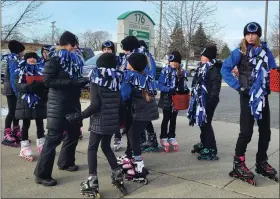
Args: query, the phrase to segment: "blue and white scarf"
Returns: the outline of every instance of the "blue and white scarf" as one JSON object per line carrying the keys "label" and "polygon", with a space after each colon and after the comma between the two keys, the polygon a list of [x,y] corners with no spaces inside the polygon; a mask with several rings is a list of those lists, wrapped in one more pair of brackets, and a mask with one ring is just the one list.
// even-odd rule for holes
{"label": "blue and white scarf", "polygon": [[53,58],[55,57],[59,62],[65,72],[68,73],[70,79],[78,79],[82,77],[83,68],[84,64],[84,60],[81,55],[81,53],[79,53],[76,51],[71,52],[65,49],[60,49],[62,50],[54,51],[50,50],[49,53],[49,55]]}
{"label": "blue and white scarf", "polygon": [[197,77],[194,87],[192,89],[191,94],[192,98],[190,104],[189,109],[187,113],[187,118],[189,118],[189,125],[192,126],[196,123],[200,127],[207,123],[206,104],[206,98],[208,93],[206,87],[207,83],[206,78],[207,71],[208,71],[210,67],[216,63],[216,59],[214,59],[210,61],[212,62],[208,62],[204,64],[203,65],[200,61],[199,65],[198,70],[196,75]]}
{"label": "blue and white scarf", "polygon": [[[43,76],[43,64],[40,62],[36,63],[38,64],[32,65],[28,64],[25,60],[20,60],[18,69],[15,71],[17,75],[18,73],[19,79],[18,83],[22,84],[26,84],[27,82],[25,77],[28,76]],[[39,103],[40,97],[33,93],[24,93],[21,98],[26,101],[30,109],[31,108],[35,108],[35,105]]]}
{"label": "blue and white scarf", "polygon": [[269,80],[269,75],[268,58],[265,50],[267,46],[265,42],[261,42],[261,47],[257,47],[257,48],[252,47],[248,55],[250,59],[249,61],[254,67],[253,72],[252,70],[253,84],[249,92],[250,98],[249,105],[251,108],[251,113],[254,117],[256,120],[262,119],[262,115],[263,107],[264,109],[266,103],[265,100],[265,95],[267,95],[267,87]]}
{"label": "blue and white scarf", "polygon": [[[171,88],[172,90],[176,85],[176,81],[178,81],[178,75],[177,70],[173,68],[169,65],[168,65],[166,66],[165,66],[161,72],[164,75],[165,79],[164,81],[165,85],[166,86]],[[182,70],[182,76],[184,79],[184,87],[186,91],[188,89],[187,82],[188,81],[187,76],[188,75],[186,71],[184,70]]]}
{"label": "blue and white scarf", "polygon": [[102,87],[106,87],[112,91],[119,91],[121,87],[122,77],[123,79],[123,73],[120,71],[113,68],[110,68],[100,67],[92,70],[91,74],[90,79],[91,82],[96,84]]}
{"label": "blue and white scarf", "polygon": [[136,88],[140,90],[144,89],[144,90],[148,92],[150,96],[154,96],[157,95],[157,85],[153,77],[147,74],[142,74],[138,72],[134,71],[126,70],[124,72],[124,81],[125,83],[129,83],[135,87]]}
{"label": "blue and white scarf", "polygon": [[18,59],[18,55],[14,53],[9,53],[11,54],[4,55],[2,59],[3,62],[7,63],[11,61],[20,61]]}

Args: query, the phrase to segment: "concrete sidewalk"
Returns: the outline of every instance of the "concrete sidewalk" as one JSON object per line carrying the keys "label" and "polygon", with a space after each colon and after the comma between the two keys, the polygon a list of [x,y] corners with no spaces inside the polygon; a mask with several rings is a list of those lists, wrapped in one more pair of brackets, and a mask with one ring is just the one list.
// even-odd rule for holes
{"label": "concrete sidewalk", "polygon": [[[246,198],[250,197],[263,198],[279,198],[279,184],[269,180],[260,176],[255,177],[257,185],[256,187],[229,177],[228,173],[232,168],[234,150],[239,130],[239,125],[230,123],[218,122],[213,122],[218,148],[219,161],[198,161],[197,156],[190,153],[192,146],[199,141],[199,127],[189,127],[187,118],[179,116],[177,120],[177,125],[176,129],[179,146],[179,152],[175,153],[148,153],[144,154],[145,165],[150,171],[150,175],[148,175],[149,184],[145,185],[133,182],[124,182],[129,194],[123,198],[192,198],[196,197],[211,198]],[[78,144],[76,156],[76,164],[80,165],[80,170],[76,172],[58,171],[55,161],[53,174],[53,178],[57,179],[59,183],[56,187],[45,187],[35,184],[34,179],[33,172],[36,165],[36,160],[32,163],[19,158],[19,149],[2,146],[2,198],[87,198],[79,194],[79,184],[86,179],[88,175],[87,156],[87,149],[89,133],[87,131],[89,119],[83,121],[84,138]],[[98,153],[98,172],[100,187],[101,198],[118,198],[122,197],[116,189],[111,184],[111,172],[107,161],[101,150]],[[279,171],[279,129],[272,129],[272,137],[268,151],[269,159],[269,163]],[[257,151],[258,138],[257,127],[255,127],[255,133],[249,146],[246,154],[247,166],[254,171],[255,155]],[[30,138],[35,152],[36,129],[34,121],[30,128]],[[162,114],[160,119],[153,122],[156,131],[159,137]],[[124,147],[123,149],[115,154],[118,156],[124,154]],[[1,118],[2,126],[5,118]],[[126,138],[124,137],[123,143],[126,143]],[[59,153],[60,146],[57,151],[57,156]],[[84,108],[88,103],[83,103]]]}

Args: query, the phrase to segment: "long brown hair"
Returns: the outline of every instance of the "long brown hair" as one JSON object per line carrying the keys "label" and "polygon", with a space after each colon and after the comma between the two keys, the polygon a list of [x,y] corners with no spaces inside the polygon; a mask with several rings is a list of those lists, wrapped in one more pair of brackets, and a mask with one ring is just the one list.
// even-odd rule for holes
{"label": "long brown hair", "polygon": [[[244,55],[246,55],[248,43],[246,40],[246,38],[244,37],[241,42],[240,49],[241,47],[241,53]],[[259,47],[261,42],[260,38],[258,37],[260,36],[257,36],[254,46],[255,47]]]}
{"label": "long brown hair", "polygon": [[176,66],[176,71],[178,75],[178,77],[182,77],[183,73],[182,75],[182,67],[180,63],[179,62],[177,68]]}

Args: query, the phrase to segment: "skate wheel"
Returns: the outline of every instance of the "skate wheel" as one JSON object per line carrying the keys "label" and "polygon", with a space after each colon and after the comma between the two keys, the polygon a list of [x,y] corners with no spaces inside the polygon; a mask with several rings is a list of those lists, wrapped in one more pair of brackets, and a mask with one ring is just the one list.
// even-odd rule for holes
{"label": "skate wheel", "polygon": [[199,155],[197,158],[198,160],[202,160],[202,159]]}
{"label": "skate wheel", "polygon": [[144,185],[147,185],[148,183],[148,179],[145,179],[144,181]]}
{"label": "skate wheel", "polygon": [[126,189],[123,185],[122,187],[121,185],[120,190],[124,196],[125,195],[127,194],[127,193]]}
{"label": "skate wheel", "polygon": [[230,178],[231,177],[235,176],[233,174],[233,172],[232,170],[229,174]]}
{"label": "skate wheel", "polygon": [[192,151],[191,149],[191,153],[195,153],[195,152],[194,148]]}

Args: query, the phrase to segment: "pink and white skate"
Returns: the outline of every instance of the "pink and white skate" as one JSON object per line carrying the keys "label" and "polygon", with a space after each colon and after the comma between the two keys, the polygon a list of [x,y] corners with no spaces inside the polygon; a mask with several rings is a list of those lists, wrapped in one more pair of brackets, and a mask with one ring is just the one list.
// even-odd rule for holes
{"label": "pink and white skate", "polygon": [[13,135],[14,135],[17,142],[20,143],[21,139],[21,133],[20,126],[14,126],[13,129]]}
{"label": "pink and white skate", "polygon": [[6,128],[8,129],[5,129],[4,134],[4,138],[2,142],[3,145],[13,147],[19,147],[19,144],[14,136],[13,137],[12,130],[10,128]]}
{"label": "pink and white skate", "polygon": [[45,142],[45,138],[44,137],[36,140],[36,144],[37,148],[36,149],[39,154],[41,153],[43,146]]}
{"label": "pink and white skate", "polygon": [[21,141],[21,147],[20,154],[19,156],[23,159],[27,160],[31,162],[33,161],[33,154],[31,148],[31,146],[29,140],[24,140],[26,141]]}
{"label": "pink and white skate", "polygon": [[169,145],[170,143],[170,148],[172,148],[174,152],[178,152],[179,148],[178,150],[178,143],[175,138],[172,138],[168,139],[168,141]]}
{"label": "pink and white skate", "polygon": [[160,140],[160,143],[163,149],[166,153],[168,153],[170,148],[170,145],[167,138],[164,138]]}

